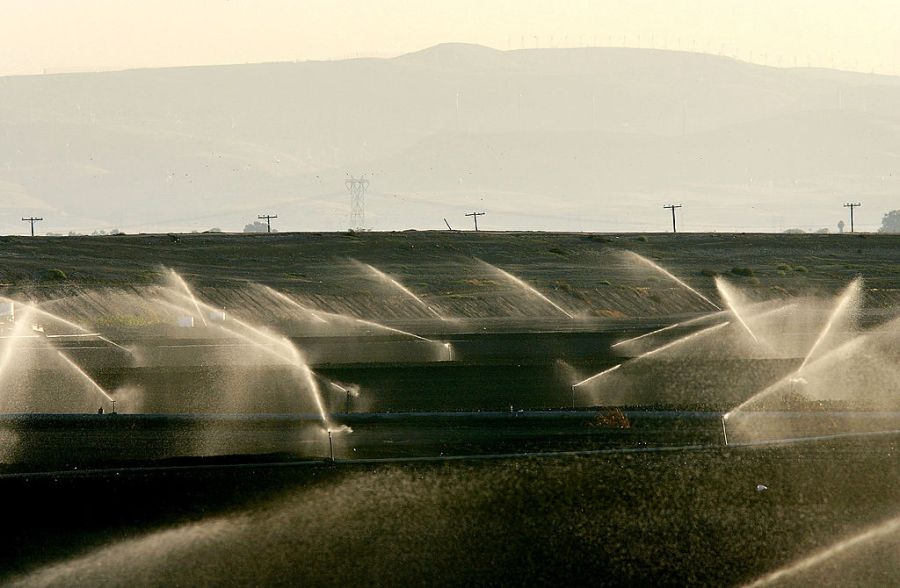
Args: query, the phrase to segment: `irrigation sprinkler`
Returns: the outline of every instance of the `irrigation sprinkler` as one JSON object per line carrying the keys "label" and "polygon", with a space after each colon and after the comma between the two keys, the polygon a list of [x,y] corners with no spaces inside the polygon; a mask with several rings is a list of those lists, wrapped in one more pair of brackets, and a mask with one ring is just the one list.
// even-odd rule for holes
{"label": "irrigation sprinkler", "polygon": [[726,427],[726,423],[727,415],[723,415],[721,419],[723,436],[724,440],[724,443],[726,447],[729,445],[728,440]]}
{"label": "irrigation sprinkler", "polygon": [[333,434],[331,430],[330,429],[327,431],[329,443],[329,449],[330,461],[333,462],[335,461],[334,455],[333,438]]}

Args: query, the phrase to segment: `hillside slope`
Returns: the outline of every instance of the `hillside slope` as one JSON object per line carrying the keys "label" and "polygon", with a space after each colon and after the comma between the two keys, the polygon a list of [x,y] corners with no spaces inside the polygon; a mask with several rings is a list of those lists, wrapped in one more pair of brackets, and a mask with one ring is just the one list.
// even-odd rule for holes
{"label": "hillside slope", "polygon": [[[450,44],[391,59],[198,67],[0,78],[0,232],[22,232],[21,215],[44,215],[41,231],[141,230],[240,229],[260,212],[278,209],[285,230],[340,230],[348,227],[349,205],[343,179],[366,172],[371,181],[367,219],[374,229],[437,228],[474,206],[492,212],[483,222],[496,229],[661,230],[667,223],[658,206],[668,198],[685,201],[685,230],[816,228],[836,225],[845,197],[866,201],[858,219],[860,228],[876,229],[883,213],[896,207],[900,183],[900,78],[810,69],[777,69],[710,55],[642,49],[540,49],[503,52],[476,46]],[[732,207],[757,207],[736,219]]]}

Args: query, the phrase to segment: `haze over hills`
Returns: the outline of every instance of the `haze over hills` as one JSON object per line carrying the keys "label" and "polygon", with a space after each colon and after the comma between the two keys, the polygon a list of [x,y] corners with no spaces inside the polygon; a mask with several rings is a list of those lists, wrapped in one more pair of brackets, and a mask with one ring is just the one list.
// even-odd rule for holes
{"label": "haze over hills", "polygon": [[849,200],[865,203],[857,213],[858,229],[875,230],[885,212],[900,207],[900,78],[816,69],[778,69],[711,55],[646,49],[595,48],[500,51],[478,46],[446,44],[396,58],[157,69],[0,78],[0,233],[21,233],[27,229],[20,216],[44,216],[39,233],[119,228],[125,232],[206,229],[240,230],[259,213],[276,212],[281,230],[346,230],[349,225],[349,199],[342,180],[364,172],[371,181],[366,212],[373,229],[442,228],[445,216],[457,229],[470,226],[462,214],[475,208],[487,211],[480,224],[487,229],[591,230],[667,230],[670,220],[660,205],[673,201],[684,205],[682,230],[738,231],[830,228],[847,215],[840,205]]}

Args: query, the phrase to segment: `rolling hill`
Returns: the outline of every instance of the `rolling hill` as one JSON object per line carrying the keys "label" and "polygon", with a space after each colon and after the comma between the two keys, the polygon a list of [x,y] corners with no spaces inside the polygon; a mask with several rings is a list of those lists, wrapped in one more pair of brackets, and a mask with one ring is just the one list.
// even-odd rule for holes
{"label": "rolling hill", "polygon": [[684,204],[682,230],[745,231],[835,227],[847,198],[865,202],[858,214],[858,228],[876,229],[883,213],[900,206],[900,78],[815,69],[780,69],[710,55],[645,49],[594,48],[499,51],[479,46],[446,44],[396,58],[157,69],[0,78],[0,232],[17,233],[27,228],[18,218],[33,214],[45,217],[37,230],[64,233],[116,228],[129,232],[209,229],[239,230],[259,213],[277,212],[283,230],[340,230],[348,228],[349,201],[343,182],[349,173],[370,178],[367,221],[373,229],[441,228],[445,217],[458,226],[466,222],[461,213],[476,208],[489,212],[482,224],[491,229],[599,230],[665,230],[669,219],[659,206],[671,199]]}

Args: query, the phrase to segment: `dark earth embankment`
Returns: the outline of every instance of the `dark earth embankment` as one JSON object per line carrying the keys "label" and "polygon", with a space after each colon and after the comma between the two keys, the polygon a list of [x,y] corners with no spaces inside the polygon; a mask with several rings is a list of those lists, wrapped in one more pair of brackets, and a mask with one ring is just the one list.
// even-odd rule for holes
{"label": "dark earth embankment", "polygon": [[[551,307],[507,282],[475,259],[491,263],[525,280],[572,314],[615,318],[669,315],[709,310],[705,303],[665,277],[617,253],[630,249],[665,267],[714,300],[713,275],[722,274],[754,298],[836,293],[858,274],[867,279],[866,307],[875,311],[900,304],[900,287],[897,283],[900,235],[679,234],[613,235],[547,233],[406,232],[398,233],[293,233],[262,235],[199,234],[181,235],[136,235],[93,237],[0,237],[0,294],[23,294],[44,300],[109,288],[130,290],[163,281],[160,265],[176,269],[210,302],[237,311],[262,312],[257,301],[240,290],[250,280],[296,295],[314,308],[389,321],[430,317],[428,310],[381,283],[350,259],[370,264],[396,278],[448,317],[536,317],[560,315]],[[107,316],[107,323],[114,326],[116,317]]]}

